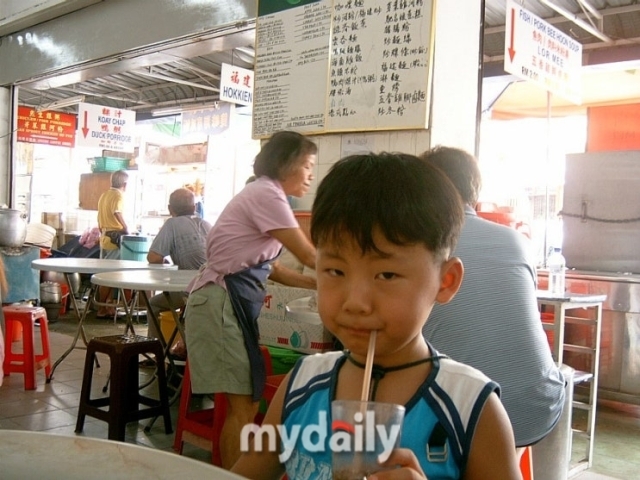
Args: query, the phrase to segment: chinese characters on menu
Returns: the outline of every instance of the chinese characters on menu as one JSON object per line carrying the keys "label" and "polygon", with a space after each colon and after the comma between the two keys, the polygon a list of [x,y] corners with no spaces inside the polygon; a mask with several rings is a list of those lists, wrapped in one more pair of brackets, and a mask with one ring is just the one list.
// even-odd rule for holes
{"label": "chinese characters on menu", "polygon": [[266,136],[281,129],[293,129],[305,133],[385,129],[422,128],[427,126],[431,66],[432,18],[432,2],[428,0],[392,0],[374,7],[363,0],[320,0],[316,2],[258,18],[255,98],[254,107],[254,137]]}

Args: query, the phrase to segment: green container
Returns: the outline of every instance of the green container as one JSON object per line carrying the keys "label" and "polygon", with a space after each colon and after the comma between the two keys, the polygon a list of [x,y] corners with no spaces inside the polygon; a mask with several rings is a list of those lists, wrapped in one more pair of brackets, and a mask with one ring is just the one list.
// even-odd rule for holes
{"label": "green container", "polygon": [[269,346],[267,348],[269,351],[271,356],[274,376],[288,373],[293,367],[298,359],[305,354],[282,348]]}
{"label": "green container", "polygon": [[123,260],[147,261],[147,256],[152,242],[152,238],[147,236],[125,235],[121,236],[120,257]]}
{"label": "green container", "polygon": [[128,159],[113,157],[94,157],[91,161],[91,168],[92,172],[112,172],[125,169],[129,167],[130,160]]}

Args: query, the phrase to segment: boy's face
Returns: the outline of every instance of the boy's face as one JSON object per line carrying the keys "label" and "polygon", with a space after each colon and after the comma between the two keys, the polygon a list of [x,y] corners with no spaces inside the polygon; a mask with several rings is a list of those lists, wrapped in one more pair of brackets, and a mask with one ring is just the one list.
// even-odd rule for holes
{"label": "boy's face", "polygon": [[347,241],[339,247],[331,244],[318,245],[317,262],[318,311],[326,328],[336,335],[353,356],[362,360],[366,355],[370,333],[377,329],[376,350],[376,363],[391,365],[411,361],[411,354],[416,353],[424,356],[424,342],[421,330],[435,302],[447,303],[458,290],[462,277],[462,264],[456,257],[444,262],[436,262],[433,253],[422,244],[400,246],[389,242],[377,231],[374,237],[376,245],[385,255],[372,251],[363,255],[359,246],[354,241]]}

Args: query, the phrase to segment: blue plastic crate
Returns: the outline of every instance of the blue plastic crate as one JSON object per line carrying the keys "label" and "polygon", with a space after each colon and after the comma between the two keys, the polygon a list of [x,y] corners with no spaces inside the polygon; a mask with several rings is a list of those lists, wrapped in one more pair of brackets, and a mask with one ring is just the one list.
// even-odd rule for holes
{"label": "blue plastic crate", "polygon": [[120,170],[127,169],[129,165],[130,160],[128,159],[112,157],[94,157],[90,159],[91,167],[92,172],[112,172]]}

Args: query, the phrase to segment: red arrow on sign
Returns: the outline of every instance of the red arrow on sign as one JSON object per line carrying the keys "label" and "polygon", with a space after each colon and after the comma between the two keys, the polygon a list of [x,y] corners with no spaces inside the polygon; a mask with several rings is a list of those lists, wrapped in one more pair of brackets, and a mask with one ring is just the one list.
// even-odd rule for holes
{"label": "red arrow on sign", "polygon": [[516,52],[514,48],[514,43],[515,21],[515,9],[511,8],[511,26],[510,41],[510,45],[508,51],[511,62],[513,62]]}
{"label": "red arrow on sign", "polygon": [[81,130],[83,130],[82,131],[84,138],[86,138],[89,131],[89,128],[87,127],[88,119],[88,112],[86,111],[84,111],[84,125]]}

